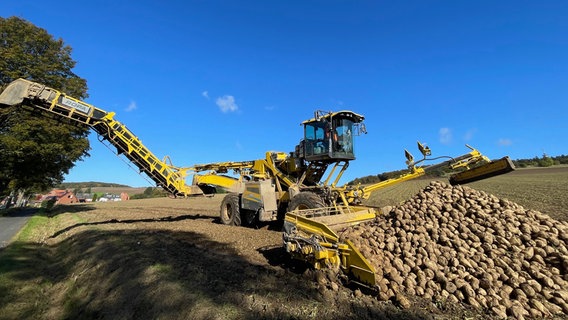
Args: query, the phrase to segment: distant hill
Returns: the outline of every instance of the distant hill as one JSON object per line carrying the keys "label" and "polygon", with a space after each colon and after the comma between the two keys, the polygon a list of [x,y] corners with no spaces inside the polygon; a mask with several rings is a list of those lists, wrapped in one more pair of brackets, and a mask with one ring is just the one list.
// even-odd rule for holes
{"label": "distant hill", "polygon": [[131,187],[127,185],[120,184],[114,183],[98,182],[94,182],[75,182],[63,183],[56,186],[56,188],[69,190],[73,190],[75,192],[82,192],[102,194],[121,194],[123,191],[131,196],[137,194],[142,194],[148,187]]}
{"label": "distant hill", "polygon": [[113,188],[129,188],[131,187],[127,185],[112,183],[100,182],[96,182],[90,181],[92,182],[65,182],[55,187],[62,189],[71,189],[92,188],[98,187]]}
{"label": "distant hill", "polygon": [[[516,168],[537,167],[546,167],[558,165],[564,165],[568,164],[568,155],[562,155],[551,157],[545,154],[541,158],[537,157],[529,159],[522,159],[512,160]],[[348,185],[365,184],[369,184],[376,183],[400,176],[400,175],[408,172],[408,170],[396,170],[398,171],[385,172],[375,175],[370,175],[356,178],[353,180],[347,183]],[[446,170],[441,169],[434,172],[427,173],[429,177],[437,177],[445,174]]]}
{"label": "distant hill", "polygon": [[[142,194],[148,188],[146,187],[142,187],[134,188],[126,186],[127,187],[93,187],[92,186],[91,191],[95,193],[105,194],[109,193],[110,194],[120,194],[124,192],[131,196],[137,194]],[[87,189],[83,189],[81,190],[85,190]]]}

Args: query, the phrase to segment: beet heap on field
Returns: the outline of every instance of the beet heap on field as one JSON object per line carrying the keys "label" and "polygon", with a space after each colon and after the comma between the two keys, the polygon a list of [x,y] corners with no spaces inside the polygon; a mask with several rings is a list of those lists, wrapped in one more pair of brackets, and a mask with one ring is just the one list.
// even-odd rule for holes
{"label": "beet heap on field", "polygon": [[527,210],[515,203],[463,186],[453,186],[440,182],[433,182],[411,199],[399,206],[392,208],[388,214],[378,217],[374,221],[347,229],[342,236],[353,241],[376,270],[377,282],[380,290],[379,299],[384,300],[394,299],[401,294],[415,295],[436,301],[462,302],[478,308],[482,308],[499,317],[511,316],[521,318],[525,316],[540,317],[568,312],[568,223],[555,220],[544,214],[533,210]]}

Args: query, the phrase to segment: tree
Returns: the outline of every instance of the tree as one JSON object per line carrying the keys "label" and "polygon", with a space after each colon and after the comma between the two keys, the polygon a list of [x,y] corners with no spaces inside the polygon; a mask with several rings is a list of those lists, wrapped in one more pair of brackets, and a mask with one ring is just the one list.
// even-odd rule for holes
{"label": "tree", "polygon": [[545,153],[543,153],[543,155],[542,159],[539,159],[538,164],[538,166],[543,167],[548,167],[554,165],[554,160],[551,158]]}
{"label": "tree", "polygon": [[153,193],[153,189],[152,187],[148,187],[144,190],[143,194],[147,197],[151,197]]}
{"label": "tree", "polygon": [[[25,112],[17,106],[0,109],[0,195],[16,191],[27,190],[42,191],[60,183],[76,161],[88,156],[89,144],[87,137],[89,129],[61,123],[51,119]],[[62,39],[55,39],[45,30],[17,17],[0,18],[0,80],[0,90],[16,78],[23,78],[41,83],[62,91],[74,97],[82,99],[87,97],[87,82],[72,72],[76,62],[71,58],[71,47],[65,45]]]}

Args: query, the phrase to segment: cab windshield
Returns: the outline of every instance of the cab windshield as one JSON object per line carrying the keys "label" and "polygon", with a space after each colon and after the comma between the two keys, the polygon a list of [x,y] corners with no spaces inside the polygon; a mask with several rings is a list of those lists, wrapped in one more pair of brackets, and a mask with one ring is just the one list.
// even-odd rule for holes
{"label": "cab windshield", "polygon": [[336,152],[353,155],[353,137],[352,133],[353,129],[353,122],[348,119],[334,119],[334,125],[336,136],[332,137],[335,141],[334,147],[333,151]]}
{"label": "cab windshield", "polygon": [[355,159],[353,147],[353,121],[346,118],[333,118],[331,122],[326,119],[305,124],[305,156],[307,160],[324,160],[328,159],[335,160],[350,160]]}

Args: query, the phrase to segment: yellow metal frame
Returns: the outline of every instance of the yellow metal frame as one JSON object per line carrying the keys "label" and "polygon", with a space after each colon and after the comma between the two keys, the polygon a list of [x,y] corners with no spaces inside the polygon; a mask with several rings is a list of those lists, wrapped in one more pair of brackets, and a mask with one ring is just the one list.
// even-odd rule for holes
{"label": "yellow metal frame", "polygon": [[[375,271],[373,267],[349,240],[341,240],[337,234],[328,225],[317,220],[319,218],[308,218],[303,215],[311,214],[301,211],[288,212],[285,217],[285,222],[289,223],[295,226],[297,235],[285,235],[285,239],[289,236],[289,240],[284,242],[286,249],[295,257],[311,264],[314,268],[319,269],[328,267],[335,268],[339,267],[347,274],[351,275],[354,279],[369,286],[374,287],[376,283],[375,276]],[[363,211],[362,213],[346,207],[347,210],[352,212],[345,214],[354,216],[350,223],[358,223],[370,220],[374,218],[375,214],[370,208],[360,207]],[[326,208],[332,211],[333,208]]]}
{"label": "yellow metal frame", "polygon": [[[26,99],[26,107],[44,111],[55,116],[70,120],[77,123],[85,124],[109,141],[112,145],[116,147],[119,154],[124,153],[139,169],[145,173],[160,186],[178,196],[187,196],[202,193],[199,189],[186,185],[185,180],[187,170],[170,165],[156,157],[125,125],[114,119],[115,112],[107,112],[94,106],[72,97],[52,88],[23,79],[18,79],[10,84],[2,93],[3,97],[10,97],[2,101],[15,104],[21,103]],[[70,106],[60,103],[60,98],[64,98],[88,108],[88,112],[80,111]],[[94,114],[101,114],[101,118],[95,118]]]}
{"label": "yellow metal frame", "polygon": [[450,176],[450,181],[461,179],[465,181],[467,177],[470,180],[473,176],[490,175],[491,173],[498,174],[505,173],[515,169],[510,161],[501,160],[493,162],[474,148],[466,144],[467,148],[471,149],[470,152],[443,162],[429,166],[415,166],[425,160],[431,153],[430,149],[419,142],[418,147],[424,158],[416,163],[411,153],[405,150],[409,172],[400,176],[363,187],[359,184],[357,187],[350,189],[343,187],[344,195],[347,203],[356,203],[369,198],[372,192],[390,186],[406,181],[418,178],[437,168],[447,168],[461,171]]}
{"label": "yellow metal frame", "polygon": [[[177,167],[166,163],[167,156],[162,160],[158,159],[126,126],[113,118],[115,114],[114,112],[108,112],[100,122],[107,131],[104,135],[108,141],[122,151],[136,158],[136,164],[152,178],[156,182],[167,190],[173,190],[175,195],[185,196],[194,194],[191,187],[186,185],[185,181],[187,174],[186,170],[181,170]],[[100,123],[94,123],[95,126]]]}
{"label": "yellow metal frame", "polygon": [[242,178],[235,178],[217,174],[213,172],[205,174],[194,174],[193,179],[193,185],[211,185],[218,186],[223,188],[229,192],[237,192],[241,191],[243,182],[242,183]]}

